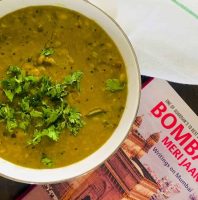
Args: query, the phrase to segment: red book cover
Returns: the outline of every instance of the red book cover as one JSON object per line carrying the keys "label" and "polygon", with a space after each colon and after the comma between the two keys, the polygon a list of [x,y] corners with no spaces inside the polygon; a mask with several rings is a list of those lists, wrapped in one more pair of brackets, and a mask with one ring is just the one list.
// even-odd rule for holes
{"label": "red book cover", "polygon": [[117,152],[108,159],[99,167],[93,171],[85,175],[63,183],[38,186],[35,186],[29,191],[19,198],[22,200],[33,200],[37,199],[44,200],[129,200],[163,200],[167,199],[174,200],[178,199],[183,200],[198,200],[198,123],[198,119],[195,114],[166,81],[155,79],[143,87],[138,114],[134,123],[127,137]]}

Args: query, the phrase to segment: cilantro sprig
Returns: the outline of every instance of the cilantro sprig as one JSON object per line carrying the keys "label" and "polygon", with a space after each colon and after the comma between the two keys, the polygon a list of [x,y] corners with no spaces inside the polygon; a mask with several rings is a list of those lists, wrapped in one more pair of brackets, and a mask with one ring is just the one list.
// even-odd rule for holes
{"label": "cilantro sprig", "polygon": [[[51,78],[46,76],[38,77],[26,75],[26,73],[17,66],[10,66],[7,72],[7,77],[1,81],[1,86],[7,99],[4,103],[0,104],[0,121],[5,123],[8,132],[12,134],[15,129],[23,129],[26,133],[31,126],[32,134],[32,139],[28,141],[28,144],[35,146],[42,142],[43,138],[49,139],[54,142],[58,141],[61,134],[65,128],[73,135],[77,135],[84,124],[81,113],[67,103],[67,96],[70,92],[70,90],[74,91],[75,90],[80,91],[80,82],[84,73],[77,71],[65,77],[65,79],[60,83],[54,82]],[[43,162],[47,161],[46,157]]]}
{"label": "cilantro sprig", "polygon": [[65,78],[64,83],[67,85],[69,85],[73,87],[78,89],[79,91],[80,89],[80,82],[82,78],[83,74],[81,71],[77,71],[72,74],[66,77]]}
{"label": "cilantro sprig", "polygon": [[18,125],[16,120],[15,117],[15,113],[14,109],[5,104],[1,104],[0,107],[0,119],[1,121],[6,123],[6,127],[9,132],[12,133],[13,131],[13,129],[17,128]]}
{"label": "cilantro sprig", "polygon": [[49,167],[47,168],[53,167],[54,163],[53,162],[47,155],[43,153],[41,158],[41,162],[46,166]]}
{"label": "cilantro sprig", "polygon": [[116,92],[124,89],[125,85],[122,83],[121,82],[119,79],[108,79],[106,82],[106,89],[107,91]]}
{"label": "cilantro sprig", "polygon": [[47,137],[53,141],[58,141],[60,133],[56,128],[54,125],[51,126],[45,129],[38,131],[40,130],[36,130],[34,133],[33,138],[30,142],[29,140],[28,143],[30,145],[36,145],[40,143],[43,137]]}
{"label": "cilantro sprig", "polygon": [[41,55],[43,55],[47,57],[48,56],[50,56],[54,54],[55,52],[53,48],[46,48],[42,50],[40,54]]}
{"label": "cilantro sprig", "polygon": [[37,78],[32,76],[26,76],[25,74],[19,67],[15,66],[10,66],[7,72],[7,78],[1,81],[1,85],[6,96],[11,103],[16,95],[24,94],[24,93],[29,91],[29,89],[30,85],[34,85],[37,81]]}
{"label": "cilantro sprig", "polygon": [[81,117],[82,117],[80,112],[79,112],[74,108],[72,108],[68,106],[67,108],[63,110],[63,117],[66,123],[65,125],[68,129],[73,135],[77,135],[79,131],[84,125],[84,123],[81,119]]}

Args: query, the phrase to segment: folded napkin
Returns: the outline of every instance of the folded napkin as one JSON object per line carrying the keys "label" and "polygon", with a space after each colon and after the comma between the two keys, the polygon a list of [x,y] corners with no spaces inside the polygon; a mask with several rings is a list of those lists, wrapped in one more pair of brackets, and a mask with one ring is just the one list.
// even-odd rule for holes
{"label": "folded napkin", "polygon": [[141,74],[159,78],[175,82],[191,84],[198,84],[198,8],[198,4],[193,0],[117,0],[89,0],[91,2],[105,11],[113,18],[114,18],[127,34],[135,50],[138,60],[140,66]]}

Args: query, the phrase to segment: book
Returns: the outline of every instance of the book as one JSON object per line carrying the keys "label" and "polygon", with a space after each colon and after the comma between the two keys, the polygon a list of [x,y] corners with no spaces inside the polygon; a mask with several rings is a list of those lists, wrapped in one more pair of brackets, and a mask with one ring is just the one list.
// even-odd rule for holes
{"label": "book", "polygon": [[33,200],[37,199],[44,200],[129,200],[163,200],[167,199],[174,200],[198,200],[198,117],[188,106],[169,84],[168,82],[158,79],[154,79],[142,88],[139,110],[137,116],[131,128],[127,137],[116,153],[106,160],[100,167],[85,175],[63,183],[34,186],[27,192],[18,199],[25,200]]}

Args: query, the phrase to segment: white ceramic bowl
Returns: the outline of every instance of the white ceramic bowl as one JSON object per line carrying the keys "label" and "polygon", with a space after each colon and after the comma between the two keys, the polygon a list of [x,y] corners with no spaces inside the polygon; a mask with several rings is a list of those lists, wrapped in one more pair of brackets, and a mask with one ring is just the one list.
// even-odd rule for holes
{"label": "white ceramic bowl", "polygon": [[129,41],[124,33],[120,28],[109,16],[99,9],[91,4],[83,0],[4,0],[0,2],[0,9],[1,7],[0,17],[5,15],[18,9],[34,5],[52,5],[59,6],[74,10],[92,19],[98,23],[108,34],[113,40],[117,46],[124,60],[128,77],[128,93],[126,105],[123,115],[118,126],[112,135],[104,145],[94,153],[89,156],[81,161],[65,167],[53,169],[32,169],[19,166],[11,163],[0,158],[0,175],[13,180],[21,182],[42,184],[47,183],[52,183],[64,181],[75,177],[83,174],[93,169],[100,164],[106,160],[119,146],[125,138],[128,132],[130,127],[133,122],[136,115],[139,103],[140,93],[140,76],[137,62],[135,54],[133,49]]}

